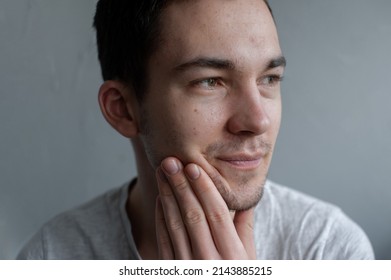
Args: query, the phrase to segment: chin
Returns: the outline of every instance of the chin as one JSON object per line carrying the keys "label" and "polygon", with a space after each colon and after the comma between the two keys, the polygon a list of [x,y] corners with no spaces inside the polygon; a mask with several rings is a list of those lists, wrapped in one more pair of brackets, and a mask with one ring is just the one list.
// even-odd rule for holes
{"label": "chin", "polygon": [[238,182],[226,183],[222,181],[216,182],[215,183],[216,186],[227,205],[228,209],[234,211],[243,211],[248,210],[256,206],[262,198],[266,177],[262,180],[250,180],[250,181],[245,178]]}

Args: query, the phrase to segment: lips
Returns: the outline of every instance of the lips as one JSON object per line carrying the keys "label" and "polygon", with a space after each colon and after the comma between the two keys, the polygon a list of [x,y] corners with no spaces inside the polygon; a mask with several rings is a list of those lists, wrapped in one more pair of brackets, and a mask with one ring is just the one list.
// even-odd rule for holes
{"label": "lips", "polygon": [[263,158],[264,157],[260,154],[256,155],[249,155],[242,154],[238,155],[232,155],[228,156],[218,157],[218,160],[235,168],[245,170],[249,170],[257,168],[260,164]]}

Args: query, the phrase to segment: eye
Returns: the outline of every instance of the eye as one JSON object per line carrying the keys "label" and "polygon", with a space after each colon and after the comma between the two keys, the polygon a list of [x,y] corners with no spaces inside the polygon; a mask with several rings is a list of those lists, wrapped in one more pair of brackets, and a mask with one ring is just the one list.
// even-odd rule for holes
{"label": "eye", "polygon": [[260,82],[260,84],[265,86],[272,87],[278,85],[283,79],[284,78],[280,75],[270,75],[263,77]]}
{"label": "eye", "polygon": [[212,88],[217,86],[218,84],[218,80],[215,78],[210,78],[203,80],[199,81],[199,83],[200,85],[208,88]]}
{"label": "eye", "polygon": [[202,88],[202,89],[211,90],[217,87],[221,84],[221,82],[219,78],[205,78],[207,79],[203,79],[195,81],[193,84],[195,86]]}

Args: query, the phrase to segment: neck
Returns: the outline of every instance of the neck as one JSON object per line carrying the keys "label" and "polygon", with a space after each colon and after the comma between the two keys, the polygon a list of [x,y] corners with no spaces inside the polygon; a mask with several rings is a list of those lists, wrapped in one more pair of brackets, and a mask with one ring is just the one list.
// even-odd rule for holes
{"label": "neck", "polygon": [[155,216],[155,209],[156,199],[158,192],[155,176],[155,171],[149,163],[143,150],[137,147],[137,144],[133,143],[134,147],[137,165],[138,175],[137,181],[131,192],[129,194],[127,205],[127,210],[129,219],[132,226],[132,234],[140,256],[144,259],[158,259],[158,251],[156,239]]}

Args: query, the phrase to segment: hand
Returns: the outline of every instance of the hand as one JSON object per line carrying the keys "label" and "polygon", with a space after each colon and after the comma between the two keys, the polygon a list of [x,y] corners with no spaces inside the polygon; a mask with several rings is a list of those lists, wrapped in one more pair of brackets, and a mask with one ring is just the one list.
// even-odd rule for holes
{"label": "hand", "polygon": [[157,171],[157,179],[159,190],[156,206],[156,228],[160,259],[256,259],[253,229],[253,209],[246,211],[236,212],[233,220],[225,202],[207,173],[198,165],[191,163],[184,167],[178,159],[170,157],[165,159]]}

